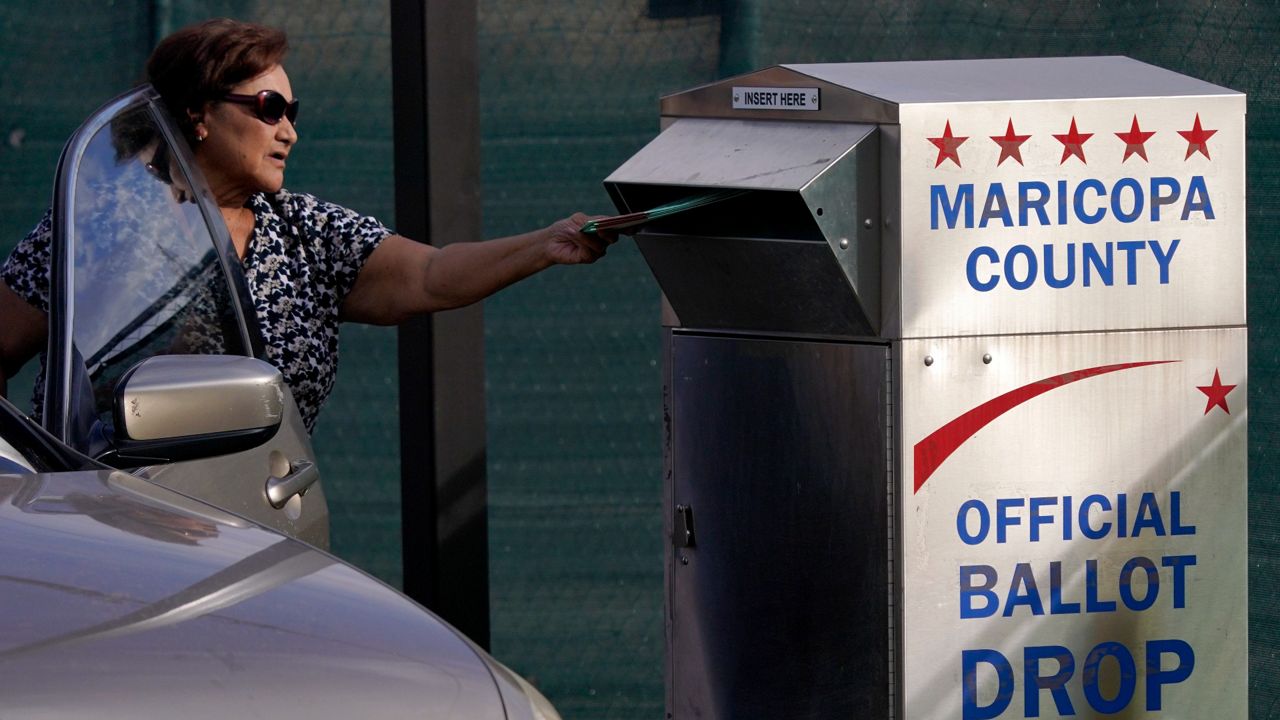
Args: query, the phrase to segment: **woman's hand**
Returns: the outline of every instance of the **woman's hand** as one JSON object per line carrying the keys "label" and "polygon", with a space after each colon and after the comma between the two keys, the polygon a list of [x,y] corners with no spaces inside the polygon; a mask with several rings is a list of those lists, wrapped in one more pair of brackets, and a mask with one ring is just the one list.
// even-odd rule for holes
{"label": "woman's hand", "polygon": [[617,240],[616,233],[605,231],[591,234],[583,233],[579,230],[594,217],[579,213],[575,213],[569,217],[558,221],[547,228],[547,239],[546,250],[547,256],[553,264],[569,264],[592,263],[605,255],[607,248]]}

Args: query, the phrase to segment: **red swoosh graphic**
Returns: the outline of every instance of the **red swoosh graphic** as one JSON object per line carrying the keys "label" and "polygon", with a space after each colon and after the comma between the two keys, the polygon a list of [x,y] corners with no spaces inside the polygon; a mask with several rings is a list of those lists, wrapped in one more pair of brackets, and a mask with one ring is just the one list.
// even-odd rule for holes
{"label": "red swoosh graphic", "polygon": [[1033,382],[1003,394],[968,411],[939,428],[914,446],[914,493],[918,491],[939,466],[961,445],[985,426],[1011,409],[1053,389],[1088,378],[1113,372],[1152,365],[1170,363],[1179,361],[1166,360],[1116,364],[1074,371]]}

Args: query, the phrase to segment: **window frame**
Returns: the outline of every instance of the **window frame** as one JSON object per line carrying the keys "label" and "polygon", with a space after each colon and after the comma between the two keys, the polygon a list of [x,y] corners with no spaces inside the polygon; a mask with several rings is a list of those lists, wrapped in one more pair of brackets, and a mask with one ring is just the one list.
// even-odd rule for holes
{"label": "window frame", "polygon": [[73,373],[75,302],[75,249],[77,240],[74,216],[79,171],[86,152],[98,133],[120,115],[142,109],[149,113],[180,170],[184,173],[215,249],[239,332],[242,346],[254,357],[265,360],[266,355],[248,286],[228,230],[187,143],[168,114],[158,93],[150,85],[143,85],[114,98],[96,111],[74,132],[64,148],[57,167],[53,198],[48,338],[43,416],[44,427],[57,438],[70,444],[73,439]]}

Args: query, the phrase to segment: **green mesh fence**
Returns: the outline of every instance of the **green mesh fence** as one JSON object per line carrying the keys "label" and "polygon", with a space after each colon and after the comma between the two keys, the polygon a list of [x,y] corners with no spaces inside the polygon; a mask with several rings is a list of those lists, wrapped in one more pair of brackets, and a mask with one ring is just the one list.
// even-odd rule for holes
{"label": "green mesh fence", "polygon": [[[976,57],[1123,54],[1249,93],[1249,306],[1251,322],[1250,717],[1280,717],[1278,575],[1280,555],[1277,472],[1271,467],[1280,421],[1273,392],[1280,299],[1271,290],[1277,254],[1277,165],[1280,13],[1274,6],[1239,2],[1043,3],[955,0],[921,3],[796,0],[722,0],[720,14],[679,17],[679,2],[664,2],[663,19],[650,19],[648,0],[479,1],[485,234],[502,236],[548,223],[572,210],[609,211],[599,180],[657,133],[657,96],[778,62],[858,61]],[[662,717],[661,461],[658,293],[634,247],[622,242],[595,267],[555,269],[502,293],[486,304],[493,649],[497,656],[536,681],[569,719]],[[283,26],[295,47],[288,67],[296,94],[304,100],[300,151],[291,157],[289,186],[393,220],[388,10],[383,3],[142,1],[26,3],[0,2],[0,251],[6,252],[47,206],[54,165],[64,139],[91,109],[132,83],[157,34],[197,18],[226,14]],[[334,518],[335,552],[394,584],[400,579],[395,336],[392,330],[345,327],[340,380],[315,432]]]}
{"label": "green mesh fence", "polygon": [[[492,643],[494,654],[532,676],[567,718],[662,718],[662,654],[661,381],[659,361],[658,291],[634,245],[623,242],[593,267],[556,269],[504,292],[486,304],[491,552]],[[503,235],[547,223],[575,209],[598,213],[614,212],[599,181],[657,133],[656,97],[717,77],[719,20],[713,17],[656,21],[645,18],[645,2],[528,2],[505,0],[479,3],[484,218],[487,235]]]}
{"label": "green mesh fence", "polygon": [[[0,2],[0,256],[7,256],[9,249],[34,226],[50,203],[54,170],[64,142],[89,112],[106,100],[127,89],[140,71],[142,49],[151,45],[151,14],[141,3],[111,6],[92,2],[69,3],[63,7],[33,8],[26,3]],[[26,410],[35,373],[34,362],[9,383],[10,398]],[[54,53],[50,51],[50,27],[77,37]]]}

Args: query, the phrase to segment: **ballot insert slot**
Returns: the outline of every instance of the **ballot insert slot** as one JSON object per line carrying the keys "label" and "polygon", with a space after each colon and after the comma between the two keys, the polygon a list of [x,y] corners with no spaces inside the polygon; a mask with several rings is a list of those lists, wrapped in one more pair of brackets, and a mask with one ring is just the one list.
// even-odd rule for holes
{"label": "ballot insert slot", "polygon": [[[736,196],[674,215],[653,220],[635,228],[634,232],[654,236],[665,235],[766,240],[783,240],[824,242],[824,236],[812,213],[801,196],[795,192],[749,189],[744,189]],[[725,189],[659,185],[620,185],[612,187],[615,203],[629,212],[638,212]]]}
{"label": "ballot insert slot", "polygon": [[[846,272],[833,258],[833,251],[818,223],[816,212],[798,192],[749,190],[732,198],[640,225],[635,231],[635,240],[683,327],[718,328],[760,332],[783,329],[835,336],[873,336],[874,324],[857,300]],[[616,185],[611,188],[617,206],[631,210],[654,207],[691,196],[697,189],[671,186]]]}
{"label": "ballot insert slot", "polygon": [[636,225],[635,240],[665,294],[677,327],[755,332],[796,333],[855,338],[877,337],[880,329],[879,127],[853,123],[787,123],[695,118],[678,119],[605,181],[606,190],[621,213],[648,213],[680,201],[728,193],[731,197]]}

